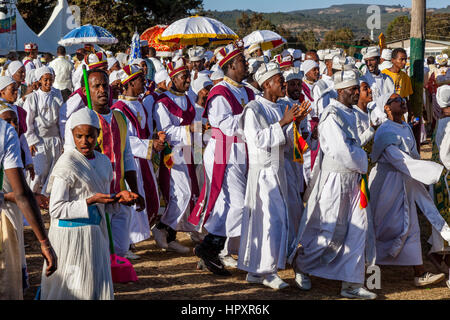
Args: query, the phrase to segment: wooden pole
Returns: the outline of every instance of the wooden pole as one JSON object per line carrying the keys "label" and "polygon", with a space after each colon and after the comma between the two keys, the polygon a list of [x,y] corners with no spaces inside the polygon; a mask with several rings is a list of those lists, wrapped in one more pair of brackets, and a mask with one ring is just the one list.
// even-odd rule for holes
{"label": "wooden pole", "polygon": [[414,134],[416,138],[418,150],[420,147],[420,127],[422,122],[423,106],[423,94],[424,72],[424,60],[425,38],[425,26],[426,4],[426,0],[412,0],[411,20],[410,37],[410,74],[413,91],[410,101],[411,110],[415,117],[419,117],[419,123],[413,127]]}

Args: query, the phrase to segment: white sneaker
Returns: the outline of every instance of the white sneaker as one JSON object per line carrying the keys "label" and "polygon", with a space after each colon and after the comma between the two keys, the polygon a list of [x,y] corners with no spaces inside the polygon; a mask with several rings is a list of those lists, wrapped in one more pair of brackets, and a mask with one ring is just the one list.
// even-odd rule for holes
{"label": "white sneaker", "polygon": [[310,279],[306,274],[299,272],[295,274],[295,282],[300,289],[306,291],[310,290],[312,285]]}
{"label": "white sneaker", "polygon": [[158,247],[165,249],[169,248],[168,247],[167,240],[167,231],[163,229],[159,229],[155,227],[152,229],[153,235],[153,236]]}
{"label": "white sneaker", "polygon": [[263,281],[263,285],[267,286],[275,290],[278,290],[283,289],[287,287],[289,287],[289,285],[281,279],[278,275],[279,274],[275,274],[273,275],[269,275],[265,277]]}
{"label": "white sneaker", "polygon": [[182,245],[178,242],[175,240],[168,243],[167,251],[171,251],[180,253],[185,254],[189,252],[190,250],[189,248]]}
{"label": "white sneaker", "polygon": [[264,276],[253,275],[253,274],[248,273],[246,277],[246,281],[250,283],[261,284],[262,284],[264,280]]}
{"label": "white sneaker", "polygon": [[235,259],[230,255],[223,256],[219,255],[219,257],[223,265],[227,267],[237,268],[237,264],[238,264],[237,260]]}
{"label": "white sneaker", "polygon": [[355,288],[348,287],[350,288],[342,289],[341,289],[340,295],[346,298],[354,298],[358,299],[371,300],[376,299],[377,295],[376,294],[369,291],[363,287]]}
{"label": "white sneaker", "polygon": [[450,279],[446,281],[446,283],[449,289],[450,289]]}
{"label": "white sneaker", "polygon": [[435,274],[428,272],[426,272],[423,276],[419,277],[415,277],[414,280],[415,286],[419,286],[417,287],[438,283],[445,279],[445,273]]}
{"label": "white sneaker", "polygon": [[128,250],[124,256],[126,258],[130,260],[137,260],[141,258],[140,256],[134,253],[130,250]]}

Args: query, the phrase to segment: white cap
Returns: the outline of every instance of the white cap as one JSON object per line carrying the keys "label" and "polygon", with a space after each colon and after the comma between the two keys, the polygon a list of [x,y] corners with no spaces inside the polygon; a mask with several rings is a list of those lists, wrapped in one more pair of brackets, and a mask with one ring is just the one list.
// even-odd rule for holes
{"label": "white cap", "polygon": [[390,49],[383,49],[381,54],[381,58],[382,58],[389,61],[392,59],[392,50]]}
{"label": "white cap", "polygon": [[193,62],[195,61],[199,61],[203,59],[204,59],[205,50],[203,47],[199,46],[195,46],[188,49],[189,60]]}
{"label": "white cap", "polygon": [[98,129],[100,129],[98,118],[97,114],[93,111],[90,109],[86,107],[83,108],[77,111],[70,116],[70,128],[71,130],[77,126],[82,125],[89,125]]}
{"label": "white cap", "polygon": [[300,59],[302,58],[302,54],[303,54],[301,50],[299,49],[293,49],[293,50],[291,54],[294,60]]}
{"label": "white cap", "polygon": [[340,71],[336,72],[333,76],[334,84],[334,89],[342,89],[350,87],[357,85],[359,86],[359,72],[355,69],[352,69],[348,70]]}
{"label": "white cap", "polygon": [[323,61],[325,57],[326,53],[325,50],[321,49],[322,50],[318,50],[317,53],[318,56],[320,61]]}
{"label": "white cap", "polygon": [[380,55],[380,48],[377,46],[373,46],[369,47],[366,47],[361,50],[361,54],[363,55],[363,59],[366,59],[374,57],[379,57]]}
{"label": "white cap", "polygon": [[248,70],[249,74],[254,74],[258,69],[261,65],[263,62],[264,64],[264,59],[263,57],[260,57],[256,58],[252,58],[248,59]]}
{"label": "white cap", "polygon": [[340,49],[326,49],[325,51],[326,53],[324,59],[325,60],[330,60],[334,58],[334,56],[338,55],[342,55],[342,53]]}
{"label": "white cap", "polygon": [[8,76],[0,76],[0,90],[2,90],[11,84],[12,84],[16,82],[15,80]]}
{"label": "white cap", "polygon": [[270,62],[268,63],[264,63],[259,67],[254,76],[255,79],[261,87],[265,81],[269,79],[273,76],[278,74],[282,74],[278,64],[274,62]]}
{"label": "white cap", "polygon": [[256,43],[253,44],[248,47],[247,52],[249,55],[254,52],[261,48],[260,44]]}
{"label": "white cap", "polygon": [[297,79],[302,80],[304,75],[302,71],[298,68],[296,67],[292,67],[287,71],[283,72],[283,76],[284,76],[286,82],[291,81],[289,80]]}
{"label": "white cap", "polygon": [[350,60],[345,57],[339,55],[335,55],[333,58],[332,63],[332,69],[339,70],[343,70],[344,66],[350,64]]}
{"label": "white cap", "polygon": [[224,78],[224,74],[221,68],[218,68],[217,70],[213,72],[210,76],[210,79],[214,81],[219,80]]}
{"label": "white cap", "polygon": [[210,85],[213,85],[213,83],[210,78],[206,75],[202,75],[198,74],[200,75],[192,82],[192,89],[196,95],[204,88]]}
{"label": "white cap", "polygon": [[154,80],[156,84],[158,84],[162,82],[167,80],[169,78],[170,80],[170,78],[166,70],[165,69],[161,69],[155,73]]}
{"label": "white cap", "polygon": [[113,57],[109,57],[108,59],[107,57],[108,66],[108,70],[110,70],[118,61],[117,59]]}
{"label": "white cap", "polygon": [[305,60],[302,64],[301,66],[302,70],[305,75],[311,70],[314,68],[319,67],[319,65],[313,60]]}
{"label": "white cap", "polygon": [[120,75],[120,70],[114,70],[114,71],[110,73],[109,78],[109,83],[110,85],[114,82],[118,80],[121,80]]}
{"label": "white cap", "polygon": [[440,107],[443,108],[450,107],[450,85],[443,85],[439,87],[438,87],[436,95],[436,100]]}
{"label": "white cap", "polygon": [[12,76],[23,66],[22,62],[18,61],[12,61],[12,62],[8,64],[7,70],[10,76]]}
{"label": "white cap", "polygon": [[36,69],[35,74],[35,76],[38,82],[41,78],[42,78],[42,76],[46,74],[50,74],[53,75],[53,72],[51,68],[47,67],[43,66],[45,67],[43,67]]}

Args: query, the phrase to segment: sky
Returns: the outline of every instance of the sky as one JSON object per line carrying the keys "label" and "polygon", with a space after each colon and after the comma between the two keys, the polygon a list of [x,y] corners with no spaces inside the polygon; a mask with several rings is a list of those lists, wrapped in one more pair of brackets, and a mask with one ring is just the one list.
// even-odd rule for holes
{"label": "sky", "polygon": [[[260,12],[285,12],[299,10],[322,8],[326,8],[332,5],[363,2],[361,3],[379,5],[401,5],[407,7],[411,7],[411,0],[369,0],[365,1],[347,0],[316,0],[312,1],[306,0],[203,0],[204,9],[209,10],[225,11],[232,10],[250,10]],[[427,8],[440,8],[447,7],[449,4],[448,0],[426,0]]]}

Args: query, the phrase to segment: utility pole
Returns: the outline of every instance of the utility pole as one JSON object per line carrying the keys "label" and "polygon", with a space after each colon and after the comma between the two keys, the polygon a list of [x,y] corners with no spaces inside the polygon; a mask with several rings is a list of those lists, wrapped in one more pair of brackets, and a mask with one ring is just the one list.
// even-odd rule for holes
{"label": "utility pole", "polygon": [[415,117],[419,117],[420,119],[419,123],[412,128],[416,139],[418,149],[420,150],[420,129],[422,121],[423,107],[423,94],[424,72],[425,30],[426,0],[412,0],[411,20],[410,37],[410,75],[413,89],[413,93],[410,99],[411,110]]}

